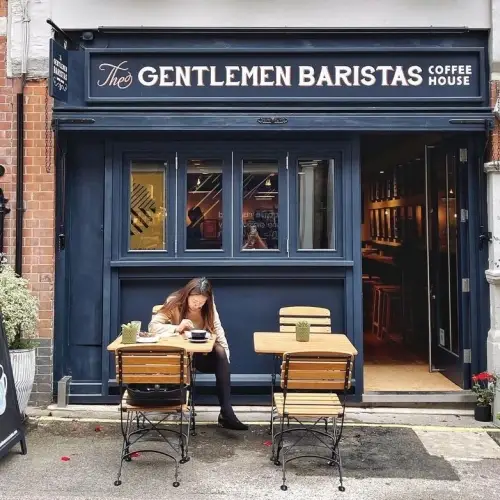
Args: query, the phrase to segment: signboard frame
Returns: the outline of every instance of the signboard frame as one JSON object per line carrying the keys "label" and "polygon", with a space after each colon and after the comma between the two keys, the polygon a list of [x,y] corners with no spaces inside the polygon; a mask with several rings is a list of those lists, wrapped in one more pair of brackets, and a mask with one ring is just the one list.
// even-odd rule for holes
{"label": "signboard frame", "polygon": [[67,103],[68,102],[69,80],[69,71],[68,52],[66,48],[52,38],[50,42],[49,73],[49,95],[59,101]]}
{"label": "signboard frame", "polygon": [[[153,48],[85,49],[85,101],[90,104],[108,103],[112,104],[125,103],[129,104],[137,103],[174,104],[192,106],[194,102],[206,105],[221,103],[239,105],[274,102],[297,105],[310,104],[320,107],[342,103],[363,106],[396,104],[403,107],[408,105],[438,107],[446,106],[477,107],[488,100],[485,67],[485,51],[483,47],[360,47],[268,48],[178,48]],[[164,58],[164,65],[177,67],[177,63],[185,58],[187,65],[191,61],[201,61],[209,67],[224,68],[222,62],[227,60],[259,65],[263,61],[271,61],[279,65],[284,61],[297,60],[297,66],[314,63],[338,61],[342,64],[351,61],[354,65],[358,60],[372,61],[373,65],[402,64],[410,57],[428,61],[431,66],[447,59],[453,61],[474,59],[474,85],[470,85],[470,93],[454,92],[459,86],[444,86],[449,92],[443,91],[443,86],[436,85],[438,92],[434,96],[430,90],[426,95],[419,94],[418,86],[410,87],[403,97],[396,85],[381,95],[378,83],[374,86],[363,86],[357,93],[353,87],[347,88],[335,85],[326,90],[320,87],[305,89],[292,83],[288,89],[278,90],[272,86],[263,86],[251,95],[243,95],[238,86],[217,86],[223,90],[214,96],[211,84],[194,93],[195,84],[180,90],[172,86],[138,86],[136,72],[132,74],[133,81],[129,87],[108,89],[100,92],[96,83],[96,67],[106,62],[107,55],[114,61],[121,60],[147,67],[153,61]],[[429,75],[423,73],[425,85],[429,82]],[[159,72],[148,75],[152,78],[160,76]],[[212,80],[206,72],[203,78]],[[107,73],[103,71],[99,76],[106,77]],[[205,88],[207,95],[202,95]]]}
{"label": "signboard frame", "polygon": [[2,314],[0,310],[0,365],[2,368],[0,371],[0,384],[2,384],[2,392],[0,396],[0,459],[9,453],[11,448],[20,443],[22,455],[27,454],[27,448],[24,429],[20,412],[10,358],[7,339],[4,331]]}

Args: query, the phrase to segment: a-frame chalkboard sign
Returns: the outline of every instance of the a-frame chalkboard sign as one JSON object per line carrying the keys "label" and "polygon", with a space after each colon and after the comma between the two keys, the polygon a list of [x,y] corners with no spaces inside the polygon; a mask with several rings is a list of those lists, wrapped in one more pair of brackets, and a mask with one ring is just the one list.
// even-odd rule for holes
{"label": "a-frame chalkboard sign", "polygon": [[0,311],[0,458],[7,454],[12,447],[18,443],[21,445],[21,451],[23,455],[27,453],[27,449],[24,431],[20,414],[10,358],[7,339],[4,332],[2,315]]}

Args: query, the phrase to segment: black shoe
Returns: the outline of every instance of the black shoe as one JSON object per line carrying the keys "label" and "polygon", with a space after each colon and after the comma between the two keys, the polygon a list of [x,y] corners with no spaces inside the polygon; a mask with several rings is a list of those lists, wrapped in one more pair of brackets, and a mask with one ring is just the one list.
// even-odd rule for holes
{"label": "black shoe", "polygon": [[218,424],[219,426],[227,429],[236,430],[248,430],[248,426],[239,421],[237,417],[234,415],[231,417],[225,417],[221,414],[219,414],[218,420]]}

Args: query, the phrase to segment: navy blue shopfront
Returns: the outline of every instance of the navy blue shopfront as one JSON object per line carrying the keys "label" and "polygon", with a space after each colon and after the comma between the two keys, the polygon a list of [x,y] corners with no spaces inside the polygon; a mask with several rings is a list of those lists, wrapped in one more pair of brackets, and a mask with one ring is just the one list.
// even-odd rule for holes
{"label": "navy blue shopfront", "polygon": [[[463,134],[475,155],[470,157],[469,213],[479,217],[479,174],[472,172],[490,121],[486,32],[407,34],[280,32],[125,32],[96,32],[68,55],[68,102],[56,104],[54,115],[57,145],[57,221],[58,243],[56,271],[55,380],[71,374],[71,402],[115,402],[114,361],[105,348],[119,333],[121,323],[139,319],[146,326],[153,307],[193,276],[206,276],[214,282],[216,303],[231,347],[232,382],[238,394],[268,393],[270,359],[253,353],[253,331],[276,331],[280,306],[317,305],[331,309],[333,331],[345,332],[360,352],[355,367],[355,393],[360,398],[363,391],[363,336],[362,313],[360,145],[362,133],[407,131]],[[323,170],[312,182],[324,193],[327,206],[309,210],[303,195],[309,167]],[[482,263],[468,255],[479,235],[479,219],[475,219],[463,255],[473,275],[479,277]],[[483,293],[480,280],[470,276],[477,295]],[[209,389],[214,380],[207,375],[200,380]],[[253,230],[259,232],[261,247],[252,238]],[[80,33],[69,34],[78,41]],[[466,307],[478,308],[475,301]]]}

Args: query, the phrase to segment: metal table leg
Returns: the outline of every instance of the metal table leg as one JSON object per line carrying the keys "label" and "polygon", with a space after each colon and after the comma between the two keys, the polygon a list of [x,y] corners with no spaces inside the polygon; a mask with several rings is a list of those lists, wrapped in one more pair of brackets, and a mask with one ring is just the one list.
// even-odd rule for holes
{"label": "metal table leg", "polygon": [[196,421],[195,400],[196,378],[196,370],[194,366],[194,357],[190,352],[188,355],[190,371],[191,389],[190,404],[191,402],[191,435],[196,437]]}
{"label": "metal table leg", "polygon": [[273,354],[272,361],[271,385],[271,405],[270,424],[268,432],[268,434],[272,434],[273,418],[274,396],[274,389],[276,381],[276,364],[277,356]]}

